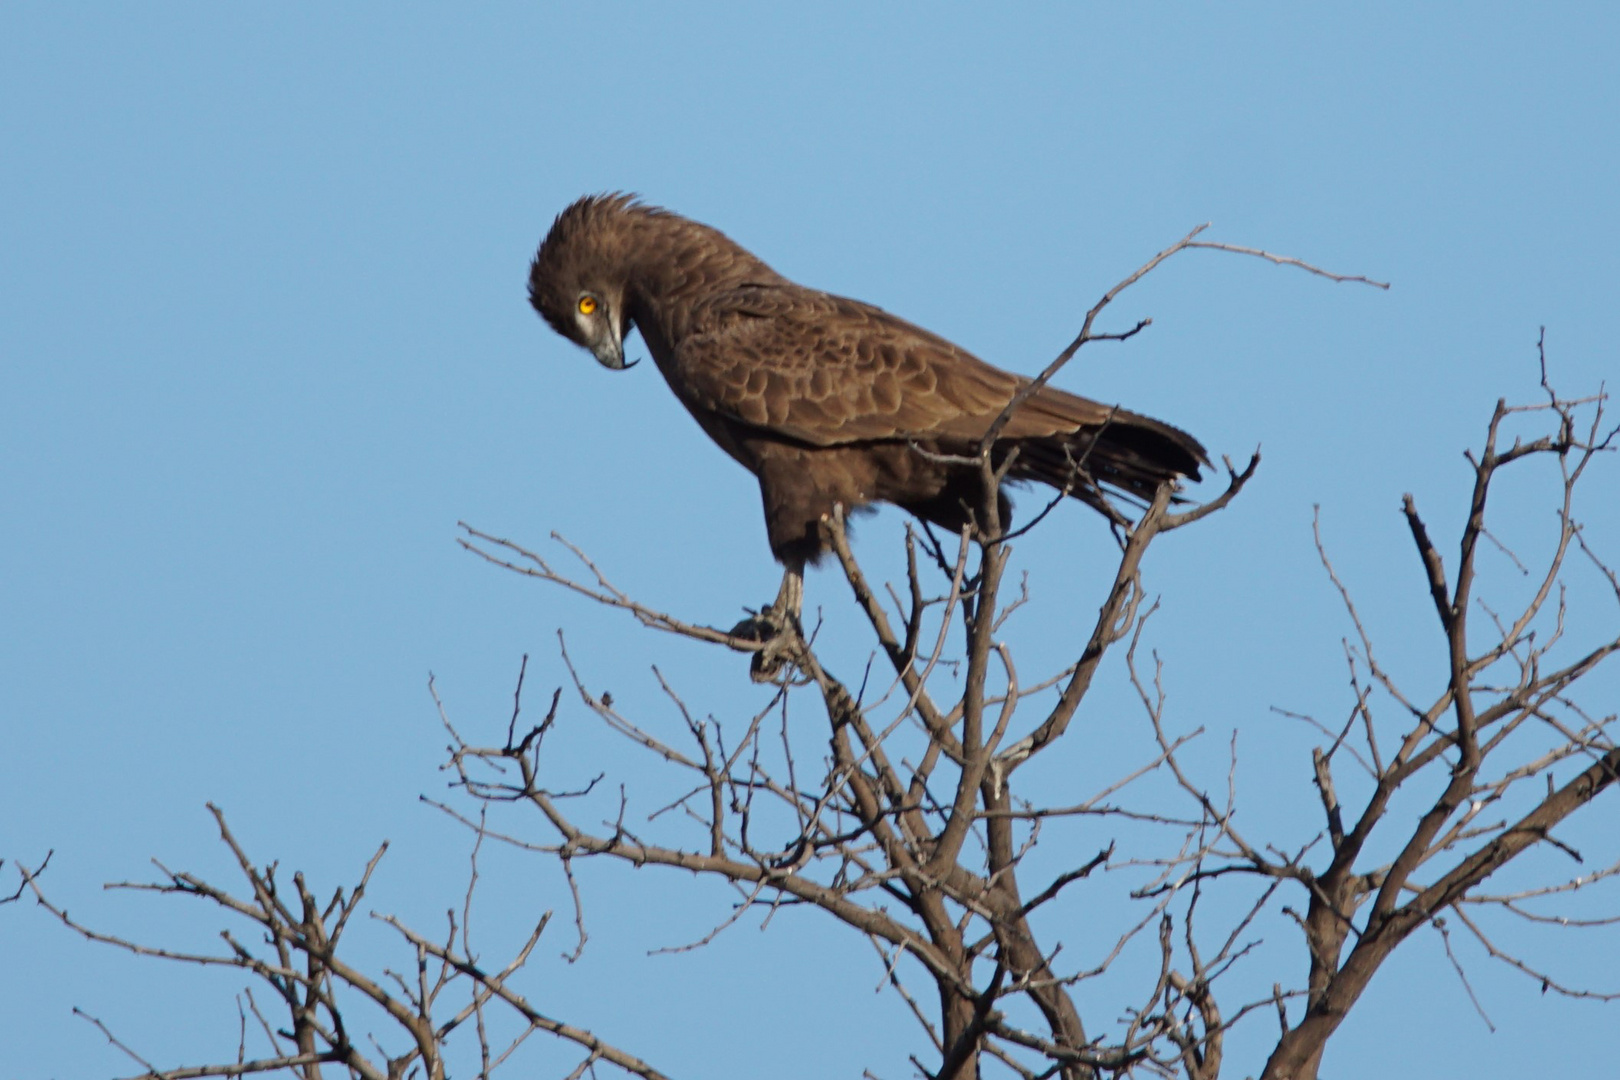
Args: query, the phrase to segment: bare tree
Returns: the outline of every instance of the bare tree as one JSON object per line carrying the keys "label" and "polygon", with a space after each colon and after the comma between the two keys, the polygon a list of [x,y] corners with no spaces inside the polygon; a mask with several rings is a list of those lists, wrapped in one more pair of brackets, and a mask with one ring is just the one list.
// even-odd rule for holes
{"label": "bare tree", "polygon": [[[237,998],[237,1052],[231,1061],[166,1067],[154,1065],[89,1013],[74,1010],[142,1069],[142,1080],[182,1080],[279,1072],[319,1080],[324,1066],[335,1065],[357,1080],[396,1080],[410,1075],[443,1080],[452,1039],[469,1028],[482,1078],[493,1074],[534,1032],[546,1032],[585,1051],[574,1078],[602,1062],[645,1080],[665,1080],[654,1067],[585,1030],[542,1013],[512,986],[512,977],[524,968],[552,917],[545,912],[515,954],[498,970],[483,966],[470,940],[469,924],[478,877],[476,843],[460,911],[449,909],[441,936],[422,934],[391,915],[370,914],[399,934],[411,964],[404,971],[368,972],[352,963],[343,938],[389,845],[381,845],[350,889],[338,888],[323,902],[297,872],[288,891],[275,863],[256,865],[232,833],[220,808],[210,804],[221,838],[236,860],[245,886],[238,894],[185,872],[170,871],[159,862],[156,882],[118,882],[108,888],[192,898],[213,906],[234,922],[218,933],[224,947],[215,952],[193,952],[146,944],[84,926],[46,896],[34,871],[20,871],[38,904],[82,937],[136,954],[202,967],[235,968],[253,977],[265,1000],[261,1003],[250,984]],[[380,1018],[399,1039],[393,1050],[359,1033]],[[254,1043],[266,1049],[249,1054]]]}
{"label": "bare tree", "polygon": [[[1322,737],[1309,767],[1324,822],[1316,836],[1256,836],[1236,824],[1235,748],[1202,749],[1202,729],[1180,730],[1167,714],[1158,658],[1145,655],[1145,556],[1155,539],[1223,510],[1254,476],[1260,457],[1226,468],[1226,490],[1204,505],[1186,505],[1167,485],[1145,506],[1113,509],[1118,560],[1072,662],[1032,683],[1022,679],[1007,639],[1028,593],[1007,588],[1012,542],[1046,515],[1014,529],[999,519],[995,493],[1013,462],[991,460],[992,428],[977,455],[984,498],[960,536],[907,531],[903,581],[874,584],[853,554],[840,516],[829,522],[836,557],[887,677],[840,678],[814,628],[791,641],[768,702],[730,721],[699,713],[659,674],[673,723],[630,716],[560,654],[582,708],[669,770],[680,795],[656,805],[547,749],[565,699],[559,686],[538,722],[523,717],[524,658],[512,714],[481,739],[467,739],[440,702],[455,795],[430,802],[469,827],[475,847],[501,841],[555,861],[572,898],[578,950],[585,947],[585,906],[574,865],[585,858],[666,867],[726,881],[737,898],[697,947],[735,923],[790,905],[818,909],[872,944],[882,978],[912,1011],[930,1048],[911,1059],[925,1077],[961,1080],[1000,1070],[1020,1077],[1221,1076],[1232,1027],[1268,1016],[1280,1026],[1270,1058],[1237,1066],[1276,1080],[1316,1077],[1326,1044],[1392,950],[1425,926],[1449,935],[1453,919],[1489,953],[1563,994],[1597,993],[1561,983],[1502,942],[1492,919],[1558,920],[1549,907],[1620,871],[1619,867],[1489,891],[1495,872],[1538,845],[1579,856],[1554,831],[1614,780],[1620,756],[1608,733],[1616,717],[1588,710],[1575,696],[1581,682],[1620,647],[1620,634],[1571,640],[1569,578],[1586,572],[1620,599],[1620,581],[1580,530],[1575,493],[1616,433],[1604,429],[1604,397],[1565,399],[1553,392],[1542,363],[1545,402],[1496,408],[1472,465],[1471,505],[1449,572],[1411,497],[1404,510],[1446,648],[1439,693],[1419,698],[1385,669],[1318,532],[1323,568],[1342,595],[1355,638],[1346,644],[1352,701],[1333,723],[1301,715]],[[170,871],[144,888],[201,899],[253,924],[265,944],[256,951],[229,933],[218,956],[157,950],[81,926],[35,891],[61,920],[92,939],[189,963],[237,966],[269,986],[288,1022],[276,1029],[249,995],[236,1062],[146,1072],[163,1079],[289,1069],[312,1078],[329,1062],[360,1076],[444,1075],[443,1044],[472,1019],[484,1076],[536,1030],[580,1045],[580,1073],[603,1062],[648,1078],[654,1067],[534,1008],[511,987],[546,922],[499,972],[480,967],[455,915],[437,939],[386,917],[417,961],[416,978],[366,976],[340,955],[339,940],[370,878],[322,905],[297,876],[290,896],[242,851],[218,818],[249,888],[242,896]],[[1078,802],[1042,802],[1020,769],[1080,748],[1073,722],[1109,651],[1122,651],[1141,705],[1139,762]],[[1497,542],[1486,510],[1501,476],[1539,463],[1555,468],[1555,538],[1523,601],[1501,611],[1482,600],[1479,548]],[[465,526],[464,545],[487,560],[617,609],[657,632],[744,652],[763,644],[656,610],[621,591],[584,553],[558,539],[582,569],[566,573],[534,549]],[[1115,286],[1088,313],[1078,338],[1036,380],[1044,383],[1088,341],[1127,339],[1141,329],[1094,333],[1095,319],[1117,295],[1174,253],[1200,246],[1254,255],[1348,281],[1284,256],[1201,241],[1197,229]],[[1302,945],[1304,981],[1246,971],[1260,939],[1280,927]],[[395,1051],[361,1054],[344,1011],[379,1009],[402,1035]],[[1058,919],[1066,889],[1109,889],[1119,921]],[[1116,831],[1114,841],[1075,855],[1062,832],[1079,821]],[[1114,1007],[1086,1016],[1080,988],[1107,982]],[[493,1039],[484,1012],[500,1007],[518,1019],[504,1042]],[[247,1058],[249,1011],[275,1056]]]}
{"label": "bare tree", "polygon": [[[1612,446],[1617,430],[1603,430],[1604,397],[1562,400],[1547,381],[1544,341],[1538,343],[1545,403],[1513,407],[1498,401],[1480,451],[1467,455],[1475,477],[1451,575],[1410,494],[1401,503],[1445,642],[1447,663],[1442,692],[1426,700],[1404,692],[1377,659],[1372,639],[1318,537],[1323,566],[1340,591],[1358,639],[1347,647],[1355,698],[1344,723],[1312,757],[1325,822],[1328,849],[1311,865],[1267,857],[1242,846],[1220,869],[1290,879],[1309,891],[1302,927],[1311,958],[1304,1015],[1284,1032],[1266,1066],[1267,1078],[1312,1077],[1328,1040],[1393,949],[1426,924],[1442,929],[1448,911],[1496,957],[1540,979],[1544,988],[1578,996],[1608,996],[1566,987],[1495,946],[1473,914],[1487,907],[1538,921],[1530,902],[1575,892],[1620,871],[1620,862],[1594,873],[1492,895],[1481,888],[1495,872],[1536,844],[1548,844],[1582,860],[1552,832],[1615,780],[1620,754],[1609,734],[1616,715],[1591,716],[1572,695],[1577,683],[1620,648],[1620,637],[1585,643],[1566,642],[1566,561],[1577,549],[1620,599],[1620,580],[1589,546],[1574,512],[1576,489],[1596,455]],[[1486,514],[1490,496],[1504,471],[1541,459],[1555,461],[1560,478],[1554,542],[1531,594],[1516,611],[1499,612],[1476,593],[1479,545],[1494,542]],[[1432,776],[1446,777],[1415,821],[1389,813],[1393,798]],[[1370,780],[1370,790],[1348,808],[1339,803],[1333,767],[1346,759]],[[1540,418],[1542,433],[1504,445],[1507,424],[1521,416]],[[1395,836],[1399,852],[1389,861],[1367,857],[1375,831]],[[1487,619],[1483,645],[1470,642],[1471,619]],[[1378,694],[1394,706],[1394,722],[1372,711]]]}

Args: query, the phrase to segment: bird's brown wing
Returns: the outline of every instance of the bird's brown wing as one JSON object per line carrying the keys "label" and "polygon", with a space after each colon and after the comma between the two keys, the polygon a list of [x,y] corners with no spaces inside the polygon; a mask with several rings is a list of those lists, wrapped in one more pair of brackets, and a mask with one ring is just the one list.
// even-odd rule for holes
{"label": "bird's brown wing", "polygon": [[[745,286],[708,299],[673,356],[674,372],[695,405],[817,447],[890,439],[977,440],[1026,380],[989,365],[947,341],[870,305],[795,286]],[[1048,387],[1020,408],[1003,433],[1009,439],[1049,436],[1104,424],[1115,414],[1109,407]]]}

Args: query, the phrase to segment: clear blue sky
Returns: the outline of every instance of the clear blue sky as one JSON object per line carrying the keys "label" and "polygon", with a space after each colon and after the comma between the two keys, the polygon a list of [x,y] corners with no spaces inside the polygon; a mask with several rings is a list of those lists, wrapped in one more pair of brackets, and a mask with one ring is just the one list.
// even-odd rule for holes
{"label": "clear blue sky", "polygon": [[[498,3],[443,13],[423,5],[5,5],[0,26],[0,857],[33,861],[56,849],[46,884],[79,917],[156,940],[205,942],[216,925],[171,902],[104,896],[100,882],[144,875],[147,859],[227,877],[203,802],[219,801],[257,857],[303,868],[325,888],[350,879],[382,838],[393,840],[374,903],[428,926],[455,902],[467,839],[415,799],[443,791],[442,734],[425,686],[429,672],[468,733],[499,737],[520,655],[532,652],[531,688],[559,682],[558,628],[591,682],[665,723],[649,665],[657,661],[701,711],[733,716],[759,701],[735,657],[713,658],[474,561],[454,545],[456,520],[539,544],[558,529],[651,604],[722,624],[776,588],[752,480],[704,439],[649,366],[614,376],[546,330],[524,303],[526,261],[555,213],[581,193],[622,188],[722,228],[793,279],[881,304],[1007,367],[1033,373],[1064,345],[1101,291],[1189,228],[1394,282],[1389,294],[1203,251],[1180,257],[1118,303],[1113,321],[1156,320],[1137,341],[1084,354],[1060,383],[1174,421],[1234,457],[1263,444],[1266,463],[1238,506],[1197,533],[1167,539],[1148,566],[1178,728],[1209,727],[1217,784],[1227,732],[1238,728],[1253,816],[1292,837],[1316,829],[1306,736],[1269,706],[1338,715],[1347,701],[1339,639],[1348,631],[1311,550],[1311,505],[1394,664],[1430,689],[1440,649],[1397,507],[1404,491],[1449,535],[1465,505],[1465,462],[1496,397],[1534,398],[1536,330],[1545,323],[1556,383],[1574,393],[1620,373],[1619,16],[1610,4],[1305,5],[763,6]],[[902,1076],[922,1044],[868,950],[805,915],[732,931],[706,952],[648,958],[645,950],[698,937],[724,914],[726,895],[683,878],[585,870],[593,942],[571,969],[556,930],[527,985],[537,1001],[681,1075]],[[30,1080],[133,1072],[70,1008],[80,1005],[159,1063],[234,1051],[236,979],[202,976],[81,944],[28,906],[0,908],[0,1076]],[[1487,1034],[1430,934],[1378,979],[1328,1058],[1331,1075],[1597,1075],[1612,1067],[1613,1007],[1564,1002],[1472,951],[1468,970],[1498,1032]],[[1077,641],[1109,543],[1097,521],[1078,511],[1052,519],[1018,554],[1049,601],[1025,614],[1031,671]],[[539,860],[493,860],[481,919],[492,939],[568,895]],[[1566,975],[1613,988],[1614,935],[1542,941],[1535,957]],[[641,767],[574,708],[566,744],[584,765],[636,783]],[[1612,468],[1594,484],[1582,513],[1598,546],[1620,556],[1620,493]],[[1141,733],[1116,667],[1078,740]],[[902,519],[888,511],[862,528],[860,553],[890,567]],[[844,586],[825,572],[810,578],[810,605],[844,605]],[[1594,809],[1589,839],[1612,831],[1613,798]],[[1262,1031],[1232,1072],[1256,1072]],[[1550,504],[1525,502],[1526,523],[1550,521]],[[1591,596],[1592,627],[1616,616]]]}

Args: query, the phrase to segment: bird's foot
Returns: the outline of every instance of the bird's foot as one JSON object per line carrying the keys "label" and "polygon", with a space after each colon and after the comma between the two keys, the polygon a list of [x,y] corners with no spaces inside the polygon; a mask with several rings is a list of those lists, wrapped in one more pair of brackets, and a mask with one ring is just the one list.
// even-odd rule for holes
{"label": "bird's foot", "polygon": [[802,635],[797,618],[773,605],[766,607],[735,625],[729,632],[732,637],[759,644],[759,648],[733,647],[754,653],[749,667],[751,679],[759,683],[780,682],[791,676],[795,659],[803,645]]}

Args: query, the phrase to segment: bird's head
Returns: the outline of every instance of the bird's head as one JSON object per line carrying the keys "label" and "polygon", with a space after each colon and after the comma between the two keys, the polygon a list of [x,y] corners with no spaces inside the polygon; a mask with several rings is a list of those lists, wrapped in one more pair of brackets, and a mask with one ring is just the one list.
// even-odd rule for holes
{"label": "bird's head", "polygon": [[559,214],[535,255],[529,275],[529,303],[561,335],[590,351],[600,364],[614,371],[631,367],[624,360],[624,339],[632,326],[626,302],[624,240],[615,225],[634,204],[632,196],[612,195],[583,197]]}

